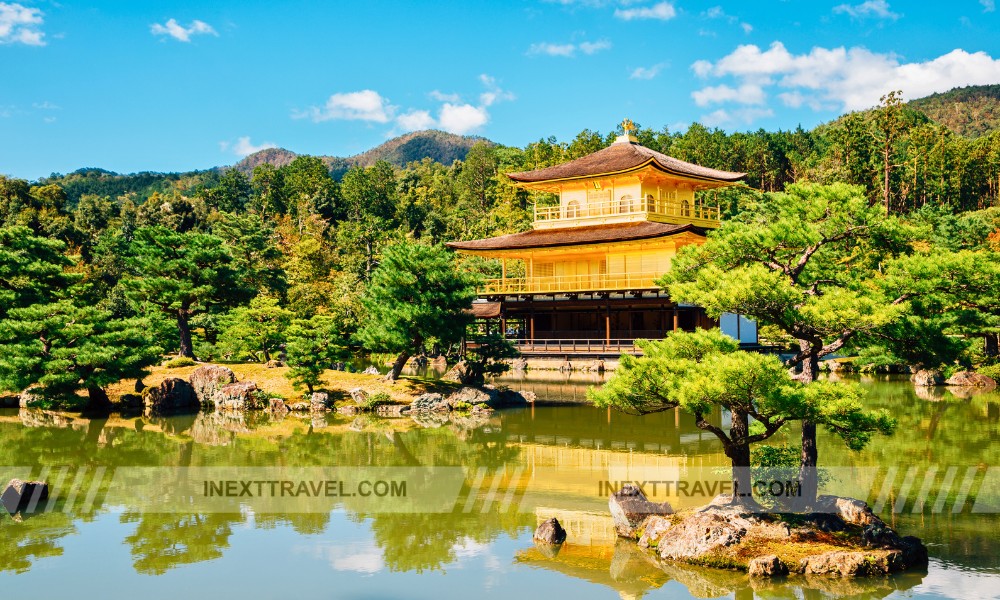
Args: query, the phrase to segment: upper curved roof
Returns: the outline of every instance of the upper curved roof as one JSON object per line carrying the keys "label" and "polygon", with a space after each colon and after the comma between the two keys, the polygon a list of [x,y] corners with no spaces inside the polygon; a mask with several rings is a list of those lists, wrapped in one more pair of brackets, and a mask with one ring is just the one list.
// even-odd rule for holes
{"label": "upper curved roof", "polygon": [[558,165],[532,171],[509,173],[508,177],[514,181],[524,183],[533,183],[622,173],[640,169],[648,164],[667,173],[704,180],[732,183],[741,179],[747,174],[717,170],[686,162],[647,148],[634,142],[618,141],[603,149],[583,157]]}

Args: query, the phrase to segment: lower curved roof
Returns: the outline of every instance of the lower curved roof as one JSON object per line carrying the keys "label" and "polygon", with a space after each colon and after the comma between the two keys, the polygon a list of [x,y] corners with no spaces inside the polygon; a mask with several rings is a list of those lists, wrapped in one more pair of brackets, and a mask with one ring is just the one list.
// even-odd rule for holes
{"label": "lower curved roof", "polygon": [[447,243],[447,246],[457,250],[480,251],[524,249],[593,244],[650,239],[675,235],[687,232],[702,236],[706,234],[706,229],[689,224],[678,225],[644,221],[637,222],[599,225],[594,225],[583,227],[548,229],[539,229],[484,239]]}

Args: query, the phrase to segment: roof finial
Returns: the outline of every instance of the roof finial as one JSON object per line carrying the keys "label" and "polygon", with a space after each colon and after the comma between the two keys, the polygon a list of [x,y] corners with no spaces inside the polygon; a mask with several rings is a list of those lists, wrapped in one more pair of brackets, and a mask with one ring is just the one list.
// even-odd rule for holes
{"label": "roof finial", "polygon": [[634,133],[637,129],[635,124],[631,119],[625,118],[620,125],[623,131],[623,135],[617,137],[614,143],[639,143]]}

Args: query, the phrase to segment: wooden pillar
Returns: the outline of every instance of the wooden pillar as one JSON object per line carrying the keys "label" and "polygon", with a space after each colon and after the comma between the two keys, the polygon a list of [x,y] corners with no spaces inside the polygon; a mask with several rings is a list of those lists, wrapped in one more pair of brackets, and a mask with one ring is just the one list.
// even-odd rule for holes
{"label": "wooden pillar", "polygon": [[678,308],[674,306],[673,313],[673,318],[672,331],[676,332],[678,330],[679,322]]}
{"label": "wooden pillar", "polygon": [[501,258],[502,274],[502,283],[505,289],[507,274],[507,267],[506,258]]}
{"label": "wooden pillar", "polygon": [[529,342],[533,342],[535,338],[535,316],[533,312],[529,315]]}
{"label": "wooden pillar", "polygon": [[611,325],[610,316],[611,306],[609,301],[606,311],[605,322],[606,344],[610,345],[610,339]]}

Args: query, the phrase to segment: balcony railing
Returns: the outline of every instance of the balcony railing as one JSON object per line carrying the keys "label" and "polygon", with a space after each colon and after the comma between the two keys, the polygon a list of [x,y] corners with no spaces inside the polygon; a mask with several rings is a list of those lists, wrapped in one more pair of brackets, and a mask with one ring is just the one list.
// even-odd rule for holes
{"label": "balcony railing", "polygon": [[595,274],[522,278],[488,279],[480,290],[481,295],[536,293],[561,293],[653,289],[658,287],[653,281],[661,276],[663,272],[639,272],[637,273]]}
{"label": "balcony railing", "polygon": [[578,222],[582,224],[617,221],[619,217],[625,217],[637,215],[666,222],[682,224],[689,223],[710,227],[718,227],[720,223],[720,212],[718,206],[708,206],[695,201],[681,200],[665,200],[646,197],[632,199],[590,202],[578,206],[573,203],[567,206],[539,207],[535,205],[534,218],[536,224],[545,224],[557,221],[569,221]]}

